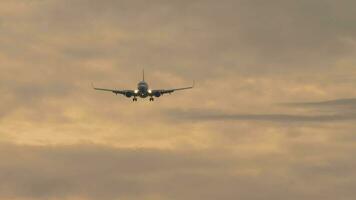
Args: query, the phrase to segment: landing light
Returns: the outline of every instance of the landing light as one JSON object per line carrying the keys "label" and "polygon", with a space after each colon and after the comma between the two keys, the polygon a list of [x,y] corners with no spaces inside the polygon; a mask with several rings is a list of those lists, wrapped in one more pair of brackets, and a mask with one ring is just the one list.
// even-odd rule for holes
{"label": "landing light", "polygon": [[148,90],[148,93],[152,93],[152,91],[150,90]]}
{"label": "landing light", "polygon": [[135,90],[134,93],[137,94],[138,92],[138,90]]}

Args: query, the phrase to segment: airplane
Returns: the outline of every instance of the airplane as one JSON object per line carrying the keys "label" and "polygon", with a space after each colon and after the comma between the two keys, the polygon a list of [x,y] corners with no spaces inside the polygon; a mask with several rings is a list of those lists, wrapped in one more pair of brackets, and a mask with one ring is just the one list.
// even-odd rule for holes
{"label": "airplane", "polygon": [[150,101],[154,101],[154,97],[159,97],[165,94],[170,94],[176,91],[190,89],[194,88],[195,84],[193,80],[193,85],[188,87],[177,88],[173,89],[159,89],[154,90],[150,89],[146,81],[145,80],[145,74],[143,69],[142,80],[137,85],[137,89],[135,90],[124,90],[112,89],[98,88],[96,87],[92,84],[93,89],[97,90],[104,91],[112,92],[117,95],[120,94],[125,96],[129,98],[133,97],[132,101],[137,101],[137,97],[143,98],[150,97],[149,99]]}

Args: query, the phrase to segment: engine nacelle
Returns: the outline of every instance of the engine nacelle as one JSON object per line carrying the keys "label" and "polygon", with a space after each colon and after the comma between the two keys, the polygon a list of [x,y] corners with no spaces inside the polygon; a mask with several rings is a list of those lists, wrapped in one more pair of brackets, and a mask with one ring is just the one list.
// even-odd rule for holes
{"label": "engine nacelle", "polygon": [[158,97],[162,96],[161,95],[161,93],[157,91],[153,93],[153,96]]}
{"label": "engine nacelle", "polygon": [[125,96],[129,98],[133,96],[134,95],[130,92],[126,92],[125,95]]}

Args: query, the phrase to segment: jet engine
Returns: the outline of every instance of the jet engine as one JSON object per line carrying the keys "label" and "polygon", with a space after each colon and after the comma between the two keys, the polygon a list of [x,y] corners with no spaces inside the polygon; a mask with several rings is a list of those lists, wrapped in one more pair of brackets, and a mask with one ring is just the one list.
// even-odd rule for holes
{"label": "jet engine", "polygon": [[157,91],[156,90],[153,94],[153,96],[158,97],[160,97],[161,96],[161,92]]}
{"label": "jet engine", "polygon": [[132,92],[125,92],[125,96],[129,98],[133,96]]}

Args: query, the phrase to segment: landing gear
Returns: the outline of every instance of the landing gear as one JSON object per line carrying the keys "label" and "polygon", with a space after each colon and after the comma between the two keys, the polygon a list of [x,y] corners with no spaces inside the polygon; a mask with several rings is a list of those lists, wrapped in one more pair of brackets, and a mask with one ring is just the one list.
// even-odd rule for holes
{"label": "landing gear", "polygon": [[131,100],[133,100],[133,102],[137,101],[137,98],[135,97]]}
{"label": "landing gear", "polygon": [[154,101],[154,98],[152,97],[151,96],[149,100],[151,101]]}

